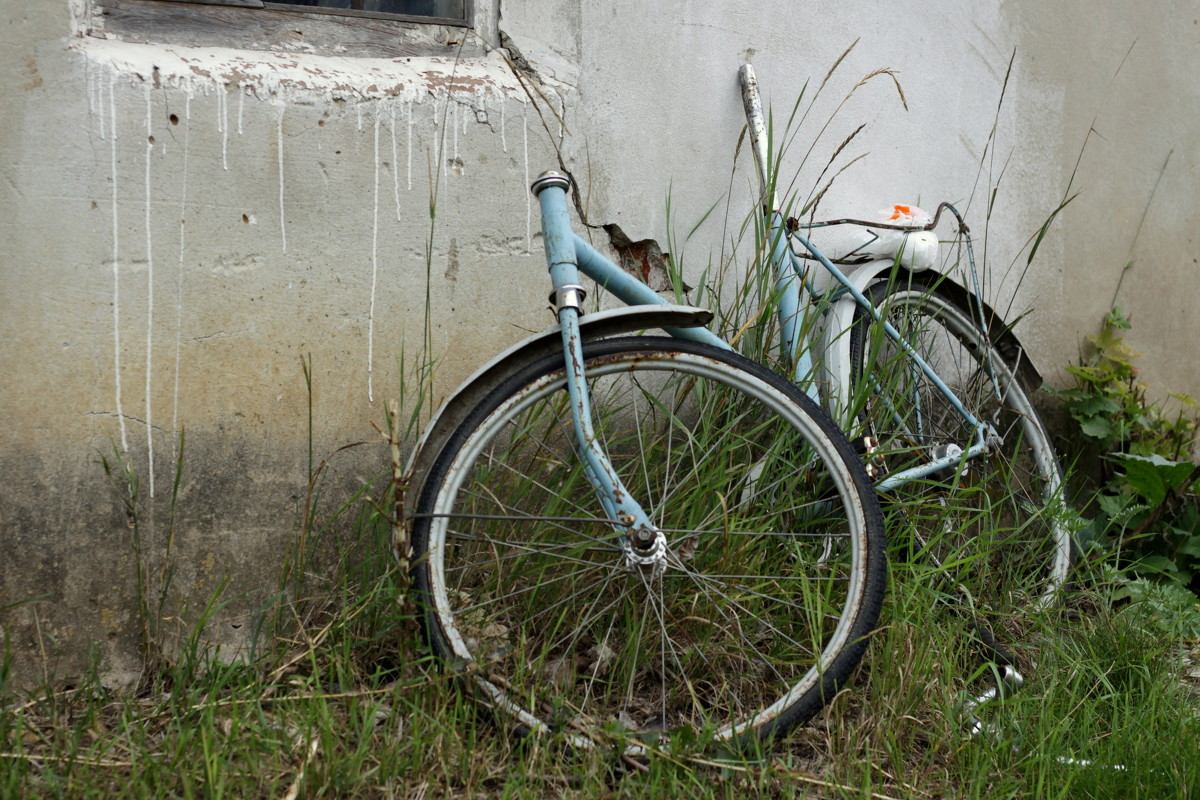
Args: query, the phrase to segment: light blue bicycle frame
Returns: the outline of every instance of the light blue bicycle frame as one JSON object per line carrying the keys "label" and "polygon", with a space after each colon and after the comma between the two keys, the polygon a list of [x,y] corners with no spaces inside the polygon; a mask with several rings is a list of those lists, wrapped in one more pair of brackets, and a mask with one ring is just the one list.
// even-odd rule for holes
{"label": "light blue bicycle frame", "polygon": [[[584,290],[578,284],[580,271],[628,305],[668,305],[668,301],[604,257],[572,230],[566,200],[567,177],[547,171],[532,185],[541,206],[546,254],[554,290],[552,298],[561,328],[575,434],[587,467],[588,476],[610,519],[621,528],[655,530],[652,522],[622,484],[595,435],[583,364],[579,319]],[[874,487],[884,492],[944,470],[956,468],[965,460],[987,453],[990,425],[975,418],[932,368],[839,269],[806,238],[795,232],[791,233],[862,308],[866,309],[975,432],[975,443],[960,451],[890,475]],[[817,401],[809,344],[803,332],[807,306],[802,303],[803,272],[788,244],[781,213],[773,212],[769,229],[772,259],[775,268],[782,346],[794,365],[792,380]],[[706,328],[666,328],[668,334],[731,350],[729,344]],[[806,290],[817,296],[810,283]]]}
{"label": "light blue bicycle frame", "polygon": [[[665,538],[623,484],[595,435],[584,367],[582,340],[579,323],[584,292],[578,284],[580,269],[632,305],[666,303],[647,287],[639,283],[597,253],[572,231],[566,200],[567,177],[547,171],[531,186],[540,203],[546,256],[554,292],[552,296],[561,331],[571,412],[576,439],[585,463],[587,476],[612,524],[619,530],[642,533],[646,538],[638,547],[650,563],[665,550]],[[705,329],[673,329],[674,334],[726,345]],[[631,553],[626,539],[626,552]]]}
{"label": "light blue bicycle frame", "polygon": [[[931,460],[921,465],[895,473],[875,485],[877,491],[886,492],[912,480],[922,478],[987,453],[990,425],[976,418],[911,344],[890,324],[845,274],[806,237],[795,231],[790,234],[830,275],[841,287],[838,291],[847,293],[881,325],[885,333],[903,352],[974,431],[975,442],[960,452]],[[802,278],[803,272],[796,256],[789,247],[781,212],[773,211],[769,231],[781,320],[781,345],[794,366],[793,381],[804,382],[811,396],[816,390],[811,377],[812,368],[809,343],[803,333],[804,307],[801,298],[802,284],[814,298],[819,294],[811,282],[805,284]]]}

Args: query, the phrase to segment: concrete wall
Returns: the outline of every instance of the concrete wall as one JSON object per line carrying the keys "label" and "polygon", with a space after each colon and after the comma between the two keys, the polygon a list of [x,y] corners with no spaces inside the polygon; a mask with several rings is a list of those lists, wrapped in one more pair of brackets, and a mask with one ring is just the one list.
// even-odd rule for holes
{"label": "concrete wall", "polygon": [[[188,619],[226,577],[228,603],[207,631],[214,641],[243,645],[299,527],[307,486],[310,401],[317,460],[354,441],[371,443],[333,458],[332,485],[343,494],[384,472],[386,455],[371,427],[400,388],[400,360],[422,352],[438,361],[437,390],[443,393],[496,350],[549,323],[535,216],[526,188],[535,173],[561,163],[579,179],[579,208],[591,226],[618,224],[631,239],[669,240],[717,208],[676,253],[693,275],[712,260],[753,205],[753,168],[745,152],[733,157],[742,123],[736,68],[750,58],[778,115],[789,110],[807,80],[808,96],[856,39],[800,128],[793,154],[817,142],[796,183],[807,190],[850,131],[867,123],[838,161],[868,154],[841,175],[822,204],[829,213],[870,214],[894,202],[953,200],[968,208],[980,235],[992,186],[996,199],[987,229],[990,299],[1030,313],[1018,330],[1046,375],[1075,356],[1081,336],[1095,328],[1131,258],[1118,300],[1135,314],[1134,338],[1150,381],[1200,395],[1200,376],[1182,343],[1200,326],[1184,309],[1196,294],[1198,115],[1192,71],[1200,48],[1200,26],[1179,4],[1151,0],[1134,17],[1121,2],[926,2],[915,8],[859,0],[801,15],[793,3],[715,4],[677,0],[640,7],[552,0],[500,4],[456,62],[454,28],[423,33],[422,55],[369,60],[292,48],[277,52],[140,44],[92,35],[95,8],[82,1],[8,3],[0,60],[3,277],[0,472],[0,610],[11,649],[18,672],[31,679],[72,675],[95,653],[112,684],[135,680],[139,669],[134,546],[125,482],[107,480],[101,461],[124,461],[138,474],[139,532],[150,567],[174,563],[169,612]],[[1094,129],[1069,192],[1078,192],[1027,271],[1021,249],[1066,193],[1084,138]],[[541,81],[523,85],[492,43],[508,43]],[[187,432],[173,539],[168,518],[182,433]],[[996,110],[1012,53],[1016,53],[1003,105]],[[853,95],[818,139],[821,128],[847,93]],[[300,363],[312,357],[311,395]]]}

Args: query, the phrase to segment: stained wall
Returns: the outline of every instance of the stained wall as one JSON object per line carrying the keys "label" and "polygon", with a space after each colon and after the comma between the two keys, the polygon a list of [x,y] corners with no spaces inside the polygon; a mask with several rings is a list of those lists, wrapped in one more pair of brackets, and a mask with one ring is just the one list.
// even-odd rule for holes
{"label": "stained wall", "polygon": [[[751,59],[780,126],[798,108],[786,169],[802,194],[829,184],[821,206],[832,214],[869,215],[895,202],[954,201],[967,210],[986,246],[988,299],[1025,316],[1018,331],[1052,382],[1121,288],[1149,380],[1200,395],[1200,378],[1186,343],[1197,328],[1187,304],[1195,293],[1197,128],[1192,72],[1200,37],[1186,9],[1163,0],[1132,17],[1122,3],[1031,3],[923,3],[918,10],[860,0],[801,15],[792,4],[713,4],[676,0],[647,7],[548,0],[487,6],[473,35],[454,28],[418,30],[409,55],[360,54],[350,42],[323,49],[304,39],[223,46],[199,37],[176,45],[106,30],[94,15],[115,2],[6,2],[0,59],[3,278],[0,413],[0,613],[17,673],[31,679],[70,677],[95,657],[107,682],[127,685],[139,676],[138,553],[144,576],[170,575],[167,630],[185,632],[220,586],[225,600],[205,634],[233,654],[252,640],[303,525],[311,471],[328,457],[326,496],[345,497],[385,473],[387,455],[373,428],[421,359],[436,364],[434,394],[440,397],[493,353],[549,322],[536,216],[526,188],[537,171],[559,165],[578,179],[576,210],[597,246],[609,245],[605,224],[669,251],[696,285],[707,270],[745,270],[731,243],[754,203],[753,167],[743,146],[736,69]],[[1029,242],[1065,198],[1073,198],[1028,262]],[[146,13],[180,3],[140,3]]]}

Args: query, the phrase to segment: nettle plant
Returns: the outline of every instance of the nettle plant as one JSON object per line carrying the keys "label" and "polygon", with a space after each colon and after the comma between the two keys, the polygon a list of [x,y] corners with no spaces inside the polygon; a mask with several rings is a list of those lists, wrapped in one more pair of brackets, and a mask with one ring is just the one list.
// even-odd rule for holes
{"label": "nettle plant", "polygon": [[1165,580],[1197,591],[1200,587],[1200,495],[1197,488],[1200,466],[1192,457],[1200,418],[1200,408],[1195,400],[1183,394],[1170,394],[1177,410],[1168,410],[1163,401],[1152,401],[1134,363],[1138,356],[1120,334],[1131,327],[1130,320],[1118,306],[1107,313],[1101,333],[1086,337],[1094,349],[1090,356],[1065,369],[1073,377],[1075,386],[1055,392],[1079,427],[1090,459],[1096,466],[1096,516],[1078,536],[1084,551],[1111,553],[1138,575]]}

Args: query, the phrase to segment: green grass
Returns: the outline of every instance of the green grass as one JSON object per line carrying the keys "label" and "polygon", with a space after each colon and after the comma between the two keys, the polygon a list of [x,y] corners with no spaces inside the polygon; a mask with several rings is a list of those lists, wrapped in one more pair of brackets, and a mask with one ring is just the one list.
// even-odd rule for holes
{"label": "green grass", "polygon": [[[294,607],[296,624],[259,645],[257,660],[222,664],[198,648],[186,649],[175,663],[164,663],[133,695],[107,693],[93,676],[73,686],[46,686],[24,693],[5,680],[0,689],[0,797],[141,798],[192,797],[714,797],[924,798],[929,797],[1186,797],[1200,786],[1200,692],[1180,679],[1178,646],[1145,619],[1113,611],[1101,594],[1080,595],[1067,612],[1014,618],[1006,628],[1029,681],[1022,690],[983,716],[993,732],[972,738],[959,711],[963,697],[988,685],[963,619],[947,611],[921,569],[897,564],[883,622],[855,679],[816,720],[779,742],[733,760],[681,744],[634,764],[609,752],[565,753],[550,741],[515,741],[482,715],[414,643],[414,621],[399,612],[396,571],[385,560],[347,565],[337,594]],[[358,533],[384,550],[390,527],[378,514],[366,513],[357,521]]]}

